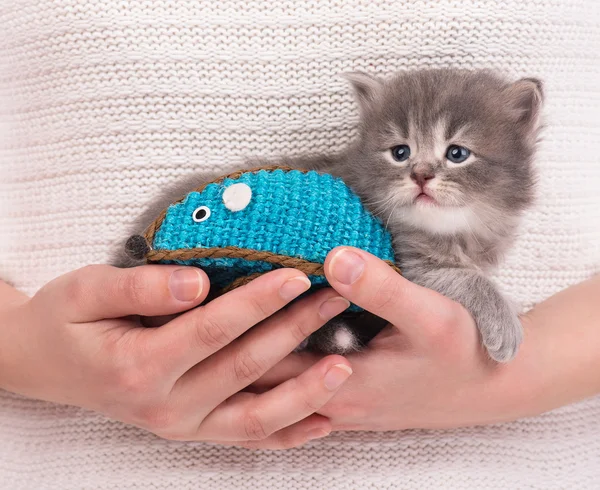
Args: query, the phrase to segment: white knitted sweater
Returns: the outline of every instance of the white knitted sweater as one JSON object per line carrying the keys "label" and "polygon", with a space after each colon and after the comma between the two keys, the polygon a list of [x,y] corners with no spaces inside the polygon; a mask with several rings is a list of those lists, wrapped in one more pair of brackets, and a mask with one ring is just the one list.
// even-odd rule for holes
{"label": "white knitted sweater", "polygon": [[[512,76],[534,75],[546,80],[548,125],[539,157],[540,198],[536,209],[528,215],[521,239],[496,277],[509,295],[529,306],[599,270],[600,218],[600,3],[596,0],[278,0],[188,0],[0,0],[0,275],[31,295],[50,278],[88,263],[106,261],[108,252],[146,202],[162,187],[186,173],[211,168],[233,169],[247,157],[336,150],[351,140],[357,120],[355,104],[340,73],[358,69],[381,74],[414,67],[494,67]],[[287,452],[255,451],[161,440],[145,432],[80,409],[39,402],[0,391],[0,487],[8,489],[69,488],[213,488],[217,489],[346,488],[600,489],[600,397],[532,419],[494,426],[447,431],[410,431],[394,433],[340,433]]]}

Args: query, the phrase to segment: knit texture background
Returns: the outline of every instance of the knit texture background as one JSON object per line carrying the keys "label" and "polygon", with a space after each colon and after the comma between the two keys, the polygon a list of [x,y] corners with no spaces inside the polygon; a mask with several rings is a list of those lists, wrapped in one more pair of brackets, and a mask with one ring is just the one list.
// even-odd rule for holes
{"label": "knit texture background", "polygon": [[[202,0],[0,0],[0,275],[30,294],[55,276],[88,263],[105,261],[150,197],[180,176],[205,169],[223,173],[238,168],[246,157],[275,157],[312,151],[336,151],[349,142],[356,133],[357,107],[340,73],[357,69],[385,75],[399,69],[423,67],[497,68],[509,76],[538,76],[546,81],[546,129],[539,157],[539,198],[536,208],[527,215],[520,239],[496,276],[506,294],[528,306],[598,271],[600,235],[600,3],[596,0]],[[448,431],[410,431],[399,433],[339,433],[292,451],[274,453],[167,441],[84,410],[35,401],[0,392],[0,487],[9,489],[76,488],[354,489],[359,488],[598,489],[600,478],[600,399],[596,398],[536,418],[495,426]]]}
{"label": "knit texture background", "polygon": [[[201,192],[189,193],[184,201],[171,206],[154,237],[153,248],[157,250],[173,250],[197,248],[221,248],[231,246],[305,259],[310,262],[323,264],[329,251],[340,245],[356,246],[384,260],[394,261],[391,237],[381,222],[365,210],[359,198],[338,178],[313,172],[288,171],[278,170],[246,173],[236,179],[226,179],[221,183],[210,184]],[[211,279],[211,283],[223,288],[238,277],[271,270],[275,267],[267,262],[225,257],[183,260],[179,263],[202,266]],[[230,211],[223,203],[223,190],[235,183],[246,183],[252,191],[252,199],[245,209],[235,212]],[[204,222],[195,222],[192,217],[195,210],[203,205],[210,209],[210,216]],[[311,276],[312,284],[322,284],[327,282],[324,276]]]}

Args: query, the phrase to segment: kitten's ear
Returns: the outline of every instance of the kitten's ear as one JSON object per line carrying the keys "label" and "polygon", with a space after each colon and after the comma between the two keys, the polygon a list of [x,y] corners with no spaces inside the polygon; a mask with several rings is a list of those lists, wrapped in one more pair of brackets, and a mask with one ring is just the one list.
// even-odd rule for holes
{"label": "kitten's ear", "polygon": [[544,96],[543,91],[543,85],[540,80],[533,78],[523,78],[510,85],[506,90],[508,102],[513,109],[517,123],[522,125],[525,131],[532,133],[537,132],[539,126]]}
{"label": "kitten's ear", "polygon": [[353,88],[355,96],[363,112],[369,109],[374,101],[383,84],[382,80],[378,78],[363,72],[349,72],[341,75],[350,82]]}

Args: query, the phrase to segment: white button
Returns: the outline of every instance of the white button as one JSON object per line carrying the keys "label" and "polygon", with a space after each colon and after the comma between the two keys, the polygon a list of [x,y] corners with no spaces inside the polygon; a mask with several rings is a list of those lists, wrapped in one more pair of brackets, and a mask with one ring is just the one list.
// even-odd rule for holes
{"label": "white button", "polygon": [[252,194],[251,188],[246,183],[235,183],[226,188],[223,194],[223,202],[226,208],[233,212],[241,211],[247,207],[251,200]]}

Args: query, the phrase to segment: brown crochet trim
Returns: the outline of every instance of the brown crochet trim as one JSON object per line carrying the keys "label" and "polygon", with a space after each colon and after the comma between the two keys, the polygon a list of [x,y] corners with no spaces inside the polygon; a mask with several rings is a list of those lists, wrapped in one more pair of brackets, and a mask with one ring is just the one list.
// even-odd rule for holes
{"label": "brown crochet trim", "polygon": [[[229,178],[232,179],[236,179],[246,173],[254,173],[263,170],[267,171],[282,170],[286,171],[297,170],[303,173],[307,173],[310,171],[306,169],[295,169],[291,167],[272,165],[274,166],[257,167],[245,170],[241,170],[219,177],[196,188],[190,191],[183,197],[171,204],[176,204],[182,202],[189,193],[194,192],[202,192],[209,184],[220,183]],[[161,213],[148,227],[143,234],[148,244],[153,244],[154,237],[164,220],[169,206],[161,212]]]}
{"label": "brown crochet trim", "polygon": [[236,279],[231,283],[220,290],[218,294],[224,294],[236,288],[244,285],[261,276],[266,273],[258,272],[260,273],[254,273],[247,276],[243,276]]}
{"label": "brown crochet trim", "polygon": [[[151,250],[146,256],[148,262],[155,262],[165,260],[187,260],[201,258],[239,258],[251,261],[262,261],[278,265],[282,267],[294,268],[308,275],[324,276],[324,264],[311,262],[304,259],[277,254],[270,252],[229,246],[227,247],[201,248],[170,250]],[[400,273],[400,269],[393,262],[385,260],[396,272]]]}
{"label": "brown crochet trim", "polygon": [[324,275],[323,264],[315,263],[299,258],[276,254],[271,252],[240,248],[233,246],[226,247],[201,248],[170,250],[153,250],[147,253],[146,257],[149,262],[155,262],[165,260],[185,260],[203,258],[238,258],[250,261],[262,261],[278,265],[284,267],[295,268],[308,275]]}

